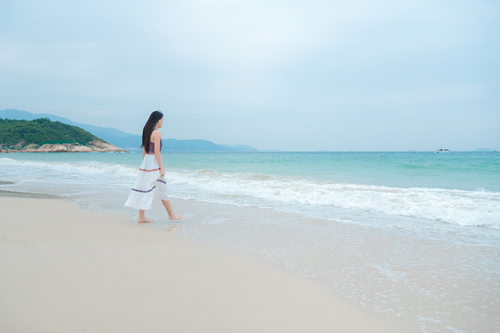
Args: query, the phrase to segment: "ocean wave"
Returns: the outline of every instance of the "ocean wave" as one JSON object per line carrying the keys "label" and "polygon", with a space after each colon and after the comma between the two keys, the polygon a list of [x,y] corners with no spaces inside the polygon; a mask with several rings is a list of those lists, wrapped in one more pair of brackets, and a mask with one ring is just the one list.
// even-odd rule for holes
{"label": "ocean wave", "polygon": [[[373,212],[396,216],[412,217],[440,221],[462,226],[481,226],[500,229],[500,192],[478,190],[470,191],[416,187],[408,188],[316,181],[305,178],[296,178],[254,173],[230,173],[207,169],[190,171],[180,169],[167,172],[169,188],[175,196],[193,199],[227,204],[264,206],[273,208],[287,206],[312,207],[319,210],[332,207],[356,211]],[[44,183],[60,183],[69,188],[74,184],[91,184],[95,186],[121,185],[125,187],[133,183],[139,168],[121,164],[92,161],[60,162],[30,161],[7,158],[0,158],[0,180],[25,182],[34,180]]]}
{"label": "ocean wave", "polygon": [[210,192],[210,199],[216,202],[219,198],[223,198],[225,204],[232,200],[236,205],[241,201],[252,203],[252,199],[264,200],[269,203],[324,207],[335,207],[347,209],[376,212],[391,215],[422,218],[430,220],[436,220],[464,226],[482,226],[500,228],[500,192],[450,190],[446,189],[418,188],[403,188],[368,185],[332,183],[289,178],[271,177],[265,175],[245,174],[204,174],[188,172],[169,173],[169,179],[179,187],[187,187],[191,189],[189,193],[198,193],[199,198]]}
{"label": "ocean wave", "polygon": [[93,183],[97,181],[114,182],[118,180],[123,180],[127,183],[137,175],[138,169],[120,164],[108,163],[93,161],[67,162],[48,162],[19,160],[7,158],[0,158],[1,175],[5,177],[12,177],[12,179],[19,177],[41,180],[70,182],[76,179]]}

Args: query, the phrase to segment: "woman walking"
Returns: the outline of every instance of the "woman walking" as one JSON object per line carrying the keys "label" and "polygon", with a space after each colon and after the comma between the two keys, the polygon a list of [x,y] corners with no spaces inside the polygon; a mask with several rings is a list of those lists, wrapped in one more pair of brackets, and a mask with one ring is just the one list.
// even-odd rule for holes
{"label": "woman walking", "polygon": [[162,164],[161,151],[162,146],[161,133],[159,130],[163,124],[163,114],[159,111],[153,111],[144,127],[142,137],[142,148],[143,160],[139,169],[139,173],[134,186],[131,190],[125,206],[131,207],[139,210],[139,223],[154,222],[146,218],[145,214],[145,210],[150,210],[152,206],[152,201],[154,196],[161,200],[167,211],[170,220],[178,220],[182,218],[182,215],[177,215],[173,213],[167,193],[166,182],[164,178],[165,172]]}

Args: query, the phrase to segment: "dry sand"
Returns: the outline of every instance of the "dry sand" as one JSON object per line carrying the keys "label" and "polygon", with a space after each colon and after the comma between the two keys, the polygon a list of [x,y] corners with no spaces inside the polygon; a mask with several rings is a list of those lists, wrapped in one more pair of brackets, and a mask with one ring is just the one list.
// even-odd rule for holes
{"label": "dry sand", "polygon": [[127,217],[81,210],[67,200],[0,197],[0,332],[7,332],[288,332],[397,332],[398,331],[322,287],[313,281],[281,271],[242,255],[187,240],[174,233],[147,225],[140,225],[130,222]]}

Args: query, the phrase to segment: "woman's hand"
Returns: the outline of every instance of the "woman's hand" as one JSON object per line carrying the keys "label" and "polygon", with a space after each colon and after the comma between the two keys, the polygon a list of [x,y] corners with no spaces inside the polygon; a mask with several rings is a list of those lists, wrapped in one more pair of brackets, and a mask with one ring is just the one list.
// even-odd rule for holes
{"label": "woman's hand", "polygon": [[165,171],[162,165],[160,168],[160,177],[164,177],[165,173]]}

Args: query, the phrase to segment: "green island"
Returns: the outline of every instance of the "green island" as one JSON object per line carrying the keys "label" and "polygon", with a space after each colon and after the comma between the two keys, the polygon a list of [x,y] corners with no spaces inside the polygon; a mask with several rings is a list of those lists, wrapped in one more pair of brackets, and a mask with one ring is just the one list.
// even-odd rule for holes
{"label": "green island", "polygon": [[0,118],[0,152],[90,152],[94,151],[107,152],[114,151],[118,152],[123,150],[110,144],[90,133],[78,127],[69,125],[56,121],[52,121],[47,118],[41,118],[29,121],[27,120],[20,120],[4,119]]}

